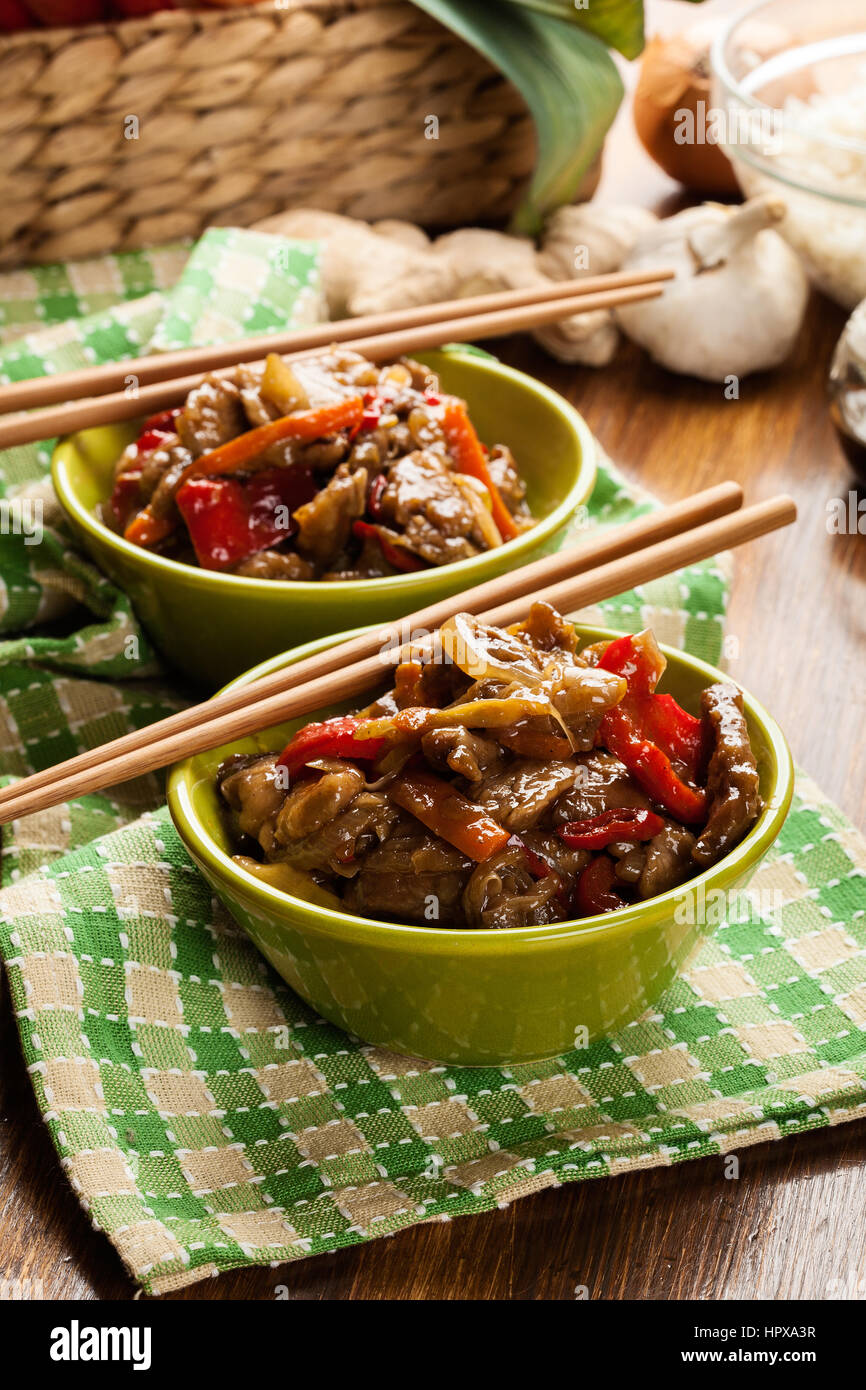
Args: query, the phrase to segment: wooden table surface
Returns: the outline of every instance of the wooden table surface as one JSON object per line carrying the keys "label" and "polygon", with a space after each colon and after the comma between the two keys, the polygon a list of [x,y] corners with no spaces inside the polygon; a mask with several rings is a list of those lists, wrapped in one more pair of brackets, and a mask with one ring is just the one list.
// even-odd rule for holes
{"label": "wooden table surface", "polygon": [[[364,1246],[273,1270],[239,1271],[174,1295],[186,1299],[272,1299],[278,1283],[295,1299],[572,1299],[581,1285],[592,1299],[825,1299],[847,1289],[866,1296],[866,1222],[861,1214],[866,1161],[866,1121],[744,1151],[738,1180],[726,1179],[720,1158],[548,1191],[491,1214],[417,1228]],[[558,366],[525,340],[494,345],[504,358],[556,387],[580,409],[604,446],[629,475],[668,501],[727,477],[741,482],[752,500],[788,490],[801,509],[798,526],[739,552],[727,631],[739,638],[739,656],[730,671],[772,709],[789,736],[796,758],[862,829],[866,823],[866,693],[857,678],[866,667],[866,536],[829,534],[826,503],[856,486],[829,424],[825,392],[827,363],[845,318],[839,310],[815,298],[795,357],[782,371],[743,382],[739,401],[726,401],[720,388],[660,372],[633,347],[624,347],[613,365],[599,372]],[[0,1054],[0,1276],[41,1280],[47,1298],[130,1298],[135,1291],[105,1238],[93,1232],[60,1168],[24,1070],[4,984]],[[609,144],[600,198],[669,207],[676,190],[639,151],[624,112]]]}

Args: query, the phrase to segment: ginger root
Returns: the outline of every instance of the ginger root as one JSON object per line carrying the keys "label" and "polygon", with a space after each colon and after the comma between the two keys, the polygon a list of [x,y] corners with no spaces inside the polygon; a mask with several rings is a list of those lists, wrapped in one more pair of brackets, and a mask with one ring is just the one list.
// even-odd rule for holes
{"label": "ginger root", "polygon": [[785,212],[780,201],[761,197],[736,208],[708,203],[663,220],[641,207],[580,204],[560,208],[549,217],[538,248],[532,240],[482,228],[463,228],[431,240],[420,227],[394,219],[370,224],[328,212],[302,208],[272,217],[256,225],[264,232],[321,242],[323,249],[323,281],[329,316],[334,319],[368,314],[629,269],[672,266],[677,274],[659,298],[618,308],[581,314],[534,330],[533,337],[552,356],[565,363],[604,367],[617,351],[620,329],[670,370],[718,381],[775,366],[789,354],[801,329],[808,290],[807,279],[795,255],[774,229]]}
{"label": "ginger root", "polygon": [[[618,254],[625,255],[634,240],[631,230],[622,231],[618,243],[609,228],[611,211],[598,209],[594,220],[588,208],[563,209],[552,218],[539,250],[531,240],[481,228],[463,228],[430,241],[419,227],[393,219],[372,225],[329,212],[300,208],[260,221],[256,229],[276,235],[319,241],[323,248],[322,272],[329,317],[333,319],[377,313],[429,303],[536,285],[614,269]],[[608,364],[616,350],[619,336],[611,312],[595,311],[540,328],[532,334],[543,348],[562,362],[597,366]],[[570,268],[562,250],[572,232],[564,213],[584,213],[579,223],[580,237],[589,247],[588,265],[583,269]],[[639,226],[654,218],[634,209]]]}

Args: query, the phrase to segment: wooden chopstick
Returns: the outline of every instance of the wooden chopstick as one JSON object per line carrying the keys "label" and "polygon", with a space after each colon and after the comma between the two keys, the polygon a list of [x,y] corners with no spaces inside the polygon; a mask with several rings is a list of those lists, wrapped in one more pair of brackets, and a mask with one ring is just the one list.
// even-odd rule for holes
{"label": "wooden chopstick", "polygon": [[357,338],[538,303],[573,297],[578,298],[610,289],[653,283],[673,278],[673,270],[646,270],[607,274],[422,305],[217,344],[154,354],[0,385],[0,414],[116,392],[128,377],[135,377],[141,387],[189,373],[204,373],[263,358],[268,353],[306,352]]}
{"label": "wooden chopstick", "polygon": [[[663,282],[657,278],[642,284],[577,295],[430,323],[348,340],[343,344],[378,362],[435,347],[451,341],[484,339],[528,330],[572,316],[659,296],[663,291]],[[118,392],[56,406],[42,411],[0,419],[0,450],[102,425],[135,419],[182,404],[189,392],[201,382],[201,372],[141,387],[132,394]],[[309,354],[305,351],[285,355],[291,361]],[[232,370],[223,368],[216,375]]]}
{"label": "wooden chopstick", "polygon": [[[259,685],[245,692],[254,697],[241,707],[214,715],[215,702],[200,708],[197,724],[69,777],[62,765],[54,770],[55,780],[34,790],[30,778],[15,786],[16,796],[0,805],[0,824],[31,814],[64,801],[159,769],[179,758],[199,753],[341,700],[357,696],[381,684],[388,666],[424,648],[424,642],[410,641],[385,654],[381,651],[354,662],[347,661],[348,643],[336,651],[342,666],[323,675],[320,668],[315,677],[289,690],[263,695]],[[794,500],[781,496],[709,522],[685,532],[538,590],[532,597],[545,599],[565,612],[571,612],[705,559],[719,550],[742,544],[796,520]],[[517,621],[525,614],[527,597],[524,593],[478,613],[486,621],[501,624]],[[478,611],[475,604],[466,605],[466,594],[456,610]],[[406,619],[407,628],[418,630],[418,614]],[[381,629],[373,635],[383,641]]]}
{"label": "wooden chopstick", "polygon": [[[69,779],[89,769],[123,757],[143,747],[152,746],[165,737],[195,728],[205,719],[246,707],[250,700],[289,691],[314,676],[327,674],[379,652],[385,644],[399,645],[407,631],[436,629],[449,617],[460,611],[479,613],[491,605],[536,594],[541,588],[664,540],[740,508],[744,496],[739,484],[727,481],[607,531],[592,535],[575,547],[550,555],[427,607],[258,680],[252,685],[231,690],[86,752],[27,778],[27,788],[34,791],[53,784],[62,776]],[[23,782],[0,788],[0,804],[17,799]]]}

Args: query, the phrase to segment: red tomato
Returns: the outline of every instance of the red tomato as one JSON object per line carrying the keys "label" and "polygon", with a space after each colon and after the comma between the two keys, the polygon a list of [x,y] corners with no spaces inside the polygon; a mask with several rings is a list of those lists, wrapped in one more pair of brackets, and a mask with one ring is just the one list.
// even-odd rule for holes
{"label": "red tomato", "polygon": [[159,11],[178,8],[173,0],[111,0],[112,8],[121,15],[125,17],[142,17]]}
{"label": "red tomato", "polygon": [[33,17],[28,10],[26,5],[19,0],[0,0],[0,32],[10,33],[34,27]]}
{"label": "red tomato", "polygon": [[43,26],[50,27],[63,27],[89,24],[104,19],[107,13],[107,5],[104,0],[28,0],[28,7]]}

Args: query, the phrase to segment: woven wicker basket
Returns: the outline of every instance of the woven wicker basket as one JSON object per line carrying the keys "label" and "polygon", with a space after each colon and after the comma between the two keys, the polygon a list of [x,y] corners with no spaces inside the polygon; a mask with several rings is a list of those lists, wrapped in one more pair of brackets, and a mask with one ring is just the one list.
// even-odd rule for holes
{"label": "woven wicker basket", "polygon": [[310,205],[371,219],[402,217],[436,226],[506,218],[534,160],[534,130],[521,96],[475,52],[405,0],[274,0],[254,7],[205,11],[165,11],[146,18],[76,29],[34,31],[0,37],[0,265],[56,261],[194,236],[209,224],[246,225],[293,205]]}

